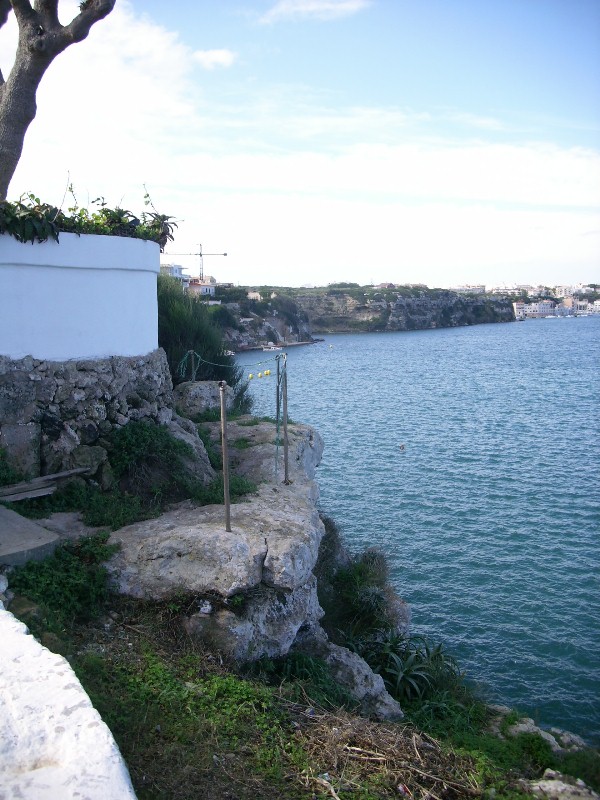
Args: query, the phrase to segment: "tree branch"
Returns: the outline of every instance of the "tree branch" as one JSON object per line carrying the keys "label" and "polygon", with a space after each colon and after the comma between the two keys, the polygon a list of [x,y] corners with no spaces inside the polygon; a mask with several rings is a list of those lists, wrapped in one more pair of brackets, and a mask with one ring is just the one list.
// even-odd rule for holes
{"label": "tree branch", "polygon": [[37,19],[37,15],[27,0],[10,0],[10,5],[12,6],[20,28],[22,23],[32,22]]}
{"label": "tree branch", "polygon": [[81,6],[82,10],[78,16],[74,18],[70,24],[64,28],[65,33],[69,40],[69,43],[81,41],[86,38],[93,24],[104,18],[113,10],[116,0],[86,0]]}
{"label": "tree branch", "polygon": [[45,24],[54,27],[59,25],[58,12],[58,0],[34,0],[34,8],[36,12],[38,12],[43,19]]}
{"label": "tree branch", "polygon": [[0,28],[6,23],[9,14],[12,8],[10,0],[0,0]]}

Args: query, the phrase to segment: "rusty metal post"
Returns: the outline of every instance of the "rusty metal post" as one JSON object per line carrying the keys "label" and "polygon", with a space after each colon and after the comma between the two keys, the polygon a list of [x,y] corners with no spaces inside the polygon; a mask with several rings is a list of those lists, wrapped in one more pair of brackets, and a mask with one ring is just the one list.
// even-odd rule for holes
{"label": "rusty metal post", "polygon": [[229,464],[227,434],[226,397],[225,392],[227,385],[224,380],[219,381],[220,397],[221,428],[223,474],[224,503],[225,507],[225,530],[231,533],[230,504],[229,471]]}
{"label": "rusty metal post", "polygon": [[280,391],[281,385],[280,364],[281,356],[276,356],[277,370],[276,393],[276,420],[277,432],[279,429],[279,425],[281,409],[281,400]]}
{"label": "rusty metal post", "polygon": [[292,482],[289,478],[289,447],[288,432],[287,393],[287,371],[286,356],[284,356],[284,364],[282,377],[283,399],[283,428],[284,450],[284,484],[288,485]]}

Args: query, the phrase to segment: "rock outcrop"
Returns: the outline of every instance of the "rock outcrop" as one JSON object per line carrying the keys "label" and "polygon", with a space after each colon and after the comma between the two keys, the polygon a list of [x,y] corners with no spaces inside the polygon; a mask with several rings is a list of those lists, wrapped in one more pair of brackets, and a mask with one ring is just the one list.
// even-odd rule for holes
{"label": "rock outcrop", "polygon": [[[214,408],[220,408],[220,389],[218,381],[188,381],[178,384],[174,389],[174,405],[179,414],[188,418],[192,418]],[[226,386],[225,391],[227,411],[231,410],[234,400],[234,392],[232,387]]]}
{"label": "rock outcrop", "polygon": [[[374,674],[363,660],[346,649],[330,643],[318,624],[323,612],[318,601],[315,569],[325,528],[317,510],[318,487],[313,478],[324,447],[320,436],[307,425],[289,425],[289,484],[284,483],[283,451],[274,425],[245,416],[229,424],[229,439],[235,473],[260,481],[257,492],[231,507],[231,532],[226,531],[223,506],[196,507],[187,501],[158,519],[133,524],[113,533],[111,540],[120,544],[120,550],[108,564],[115,588],[122,593],[140,598],[162,600],[185,595],[188,610],[181,621],[184,629],[237,661],[255,660],[263,656],[276,657],[286,655],[293,646],[328,662],[335,676],[358,700],[363,713],[377,718],[398,719],[403,715],[399,705],[386,691],[381,677]],[[219,423],[208,425],[217,444]]]}
{"label": "rock outcrop", "polygon": [[[222,651],[239,660],[286,654],[302,624],[316,621],[321,615],[313,573],[324,528],[316,507],[318,488],[312,477],[323,450],[322,440],[312,429],[301,425],[290,426],[290,485],[283,485],[283,450],[275,444],[275,427],[269,423],[246,426],[247,418],[229,424],[229,434],[232,444],[243,439],[244,450],[234,448],[237,474],[249,474],[261,483],[256,493],[231,507],[231,533],[225,530],[224,507],[215,505],[198,507],[186,502],[157,519],[136,523],[113,533],[112,540],[120,544],[120,550],[108,565],[118,592],[140,598],[163,600],[182,593],[197,596],[200,608],[204,599],[211,602],[211,611],[194,613],[185,623],[187,629],[218,643]],[[276,467],[281,481],[273,481]]]}

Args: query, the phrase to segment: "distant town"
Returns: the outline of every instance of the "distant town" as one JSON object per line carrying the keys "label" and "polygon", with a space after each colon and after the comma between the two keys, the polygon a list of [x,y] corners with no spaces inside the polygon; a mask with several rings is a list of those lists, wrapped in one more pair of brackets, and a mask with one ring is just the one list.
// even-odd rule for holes
{"label": "distant town", "polygon": [[600,314],[600,285],[596,284],[586,285],[578,284],[576,285],[561,285],[553,287],[522,285],[486,287],[482,285],[476,286],[462,286],[452,287],[452,291],[462,294],[488,294],[517,297],[513,304],[516,321],[532,318],[575,316],[586,316],[594,314]]}
{"label": "distant town", "polygon": [[[449,287],[448,291],[464,295],[491,295],[516,298],[512,303],[516,321],[532,318],[575,316],[584,316],[600,314],[600,284],[581,284],[553,286],[516,284],[491,286],[481,285],[460,285]],[[161,274],[168,275],[180,281],[184,290],[190,293],[203,296],[209,303],[220,304],[220,300],[213,299],[220,289],[231,289],[235,285],[231,283],[220,283],[212,276],[204,276],[202,269],[200,276],[195,277],[185,274],[183,266],[175,264],[161,264]],[[424,284],[397,284],[388,282],[370,286],[371,289],[392,290],[407,287],[413,289],[428,289]],[[264,297],[259,288],[248,285],[247,300],[261,301]],[[331,284],[336,287],[358,287],[358,283]],[[316,287],[306,285],[302,288],[311,289]]]}

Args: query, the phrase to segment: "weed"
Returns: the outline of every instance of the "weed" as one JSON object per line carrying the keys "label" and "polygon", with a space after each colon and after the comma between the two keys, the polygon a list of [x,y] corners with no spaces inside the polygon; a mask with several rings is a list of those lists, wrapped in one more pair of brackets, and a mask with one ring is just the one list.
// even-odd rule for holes
{"label": "weed", "polygon": [[[220,476],[206,486],[197,486],[190,490],[190,497],[200,505],[223,504],[224,498],[223,477]],[[234,501],[239,498],[257,491],[257,486],[251,481],[245,478],[239,476],[231,475],[229,483],[231,501]]]}
{"label": "weed", "polygon": [[246,437],[241,437],[232,442],[232,447],[241,450],[247,449],[253,445],[252,440]]}
{"label": "weed", "polygon": [[95,527],[108,527],[114,530],[137,521],[154,516],[158,513],[158,508],[144,503],[140,497],[115,489],[103,493],[98,487],[86,486],[83,482],[73,481],[51,495],[19,502],[19,513],[29,518],[44,518],[55,512],[80,511],[84,524]]}
{"label": "weed", "polygon": [[159,515],[160,507],[159,502],[153,508],[151,504],[145,505],[140,497],[116,490],[104,493],[96,489],[90,489],[87,502],[82,511],[82,518],[86,525],[97,527],[107,526],[115,530],[138,521]]}
{"label": "weed", "polygon": [[390,627],[393,623],[390,606],[390,591],[387,583],[388,577],[388,569],[385,557],[377,551],[369,549],[354,559],[348,566],[338,569],[331,580],[335,595],[335,600],[329,610],[336,618],[337,627],[354,637]]}
{"label": "weed", "polygon": [[220,452],[213,441],[209,430],[205,428],[200,424],[197,425],[198,434],[204,445],[210,463],[214,470],[222,470],[222,457]]}
{"label": "weed", "polygon": [[[78,675],[99,711],[111,728],[128,763],[134,785],[141,800],[152,797],[230,797],[231,781],[237,786],[236,796],[290,798],[299,796],[287,787],[284,777],[290,770],[307,768],[307,760],[300,744],[286,734],[289,722],[272,689],[252,683],[233,674],[208,673],[201,657],[193,653],[165,655],[163,647],[156,649],[147,641],[139,654],[102,660],[92,653],[79,657],[75,665]],[[224,768],[230,777],[221,789]],[[242,788],[250,781],[248,792]]]}
{"label": "weed", "polygon": [[39,562],[31,561],[11,573],[11,590],[41,604],[44,609],[47,627],[54,632],[60,632],[73,626],[75,622],[88,620],[97,615],[108,598],[107,573],[103,563],[119,548],[115,545],[108,545],[108,532],[60,545],[53,555]]}
{"label": "weed", "polygon": [[144,470],[158,465],[168,471],[181,471],[181,458],[192,455],[191,447],[184,442],[174,438],[165,427],[146,421],[133,421],[121,428],[113,430],[109,436],[110,462],[117,479],[127,476],[133,483]]}
{"label": "weed", "polygon": [[283,684],[286,696],[295,702],[309,702],[315,706],[326,709],[356,709],[358,704],[350,694],[333,678],[329,667],[323,660],[301,653],[291,653],[284,657],[273,659],[264,657],[246,667],[248,673],[269,684]]}

